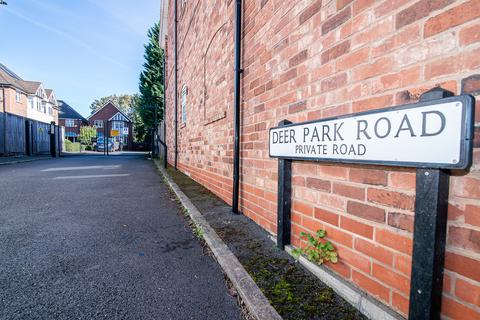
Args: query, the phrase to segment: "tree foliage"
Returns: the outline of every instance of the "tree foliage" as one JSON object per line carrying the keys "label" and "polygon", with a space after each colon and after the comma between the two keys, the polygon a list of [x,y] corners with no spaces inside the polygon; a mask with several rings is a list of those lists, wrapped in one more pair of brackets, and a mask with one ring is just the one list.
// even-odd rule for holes
{"label": "tree foliage", "polygon": [[163,65],[163,49],[160,48],[159,43],[159,25],[157,22],[153,27],[149,29],[148,34],[149,42],[144,46],[145,50],[144,57],[145,61],[143,65],[144,69],[140,74],[139,85],[140,97],[138,113],[145,127],[150,128],[154,126],[154,118],[155,109],[157,112],[157,121],[163,119],[163,112],[164,108],[163,103],[163,96],[164,92],[163,83],[164,70]]}
{"label": "tree foliage", "polygon": [[132,110],[130,117],[133,122],[134,130],[134,138],[135,142],[143,142],[148,138],[149,138],[147,135],[148,131],[148,127],[146,127],[141,116],[140,117],[141,106],[141,102],[140,95],[137,94],[132,96],[132,102],[131,106]]}
{"label": "tree foliage", "polygon": [[[159,24],[157,23],[148,30],[148,43],[144,45],[145,50],[144,57],[145,61],[143,65],[143,70],[140,75],[139,80],[139,88],[140,94],[128,95],[124,94],[119,96],[115,94],[97,99],[89,106],[92,114],[101,108],[110,100],[116,104],[122,112],[123,112],[133,121],[134,131],[134,140],[137,142],[148,142],[151,138],[151,130],[159,121],[163,119],[163,93],[164,95],[163,80],[164,75],[163,56],[164,52],[159,45]],[[155,123],[155,109],[157,112],[157,123]]]}
{"label": "tree foliage", "polygon": [[111,100],[122,112],[128,115],[132,112],[131,107],[132,103],[133,95],[123,94],[119,95],[115,94],[107,96],[97,99],[93,100],[95,101],[90,105],[91,114],[92,114],[97,111],[104,106],[107,102]]}
{"label": "tree foliage", "polygon": [[90,145],[92,144],[91,139],[94,137],[96,137],[97,133],[96,127],[92,126],[83,126],[81,127],[80,128],[79,140],[82,144],[86,145]]}

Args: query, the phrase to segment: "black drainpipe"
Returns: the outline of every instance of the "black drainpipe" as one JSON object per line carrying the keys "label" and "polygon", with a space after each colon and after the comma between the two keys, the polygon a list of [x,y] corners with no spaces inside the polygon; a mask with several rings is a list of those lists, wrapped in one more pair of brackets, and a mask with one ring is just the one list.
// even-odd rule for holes
{"label": "black drainpipe", "polygon": [[174,91],[175,99],[174,97],[175,121],[175,153],[174,166],[177,170],[178,154],[178,65],[177,67],[178,61],[178,49],[177,44],[178,36],[177,27],[178,23],[177,8],[177,0],[175,0],[174,3],[174,43],[175,41],[174,50]]}
{"label": "black drainpipe", "polygon": [[2,151],[5,156],[7,153],[7,129],[6,116],[7,118],[6,111],[6,101],[5,92],[5,88],[2,84],[2,92],[3,112],[3,149]]}
{"label": "black drainpipe", "polygon": [[235,23],[236,21],[235,34],[235,63],[234,70],[235,74],[234,85],[234,106],[235,110],[234,117],[234,160],[233,167],[234,171],[233,176],[233,188],[232,213],[239,214],[239,190],[240,168],[240,78],[243,71],[240,66],[241,62],[241,35],[242,27],[241,23],[242,15],[242,0],[236,0],[236,16]]}
{"label": "black drainpipe", "polygon": [[166,113],[166,101],[167,103],[166,96],[166,58],[165,53],[166,55],[166,50],[165,40],[164,40],[163,61],[163,114],[163,138],[164,146],[163,144],[164,150],[164,165],[165,169],[167,169],[168,163],[168,157],[167,146],[166,142],[167,140],[166,127],[167,127],[166,120],[167,122]]}

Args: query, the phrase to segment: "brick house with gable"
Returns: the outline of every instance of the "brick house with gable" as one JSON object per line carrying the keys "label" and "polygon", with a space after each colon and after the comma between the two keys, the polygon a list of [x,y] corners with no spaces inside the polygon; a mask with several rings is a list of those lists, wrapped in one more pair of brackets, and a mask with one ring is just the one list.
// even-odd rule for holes
{"label": "brick house with gable", "polygon": [[[133,144],[133,123],[128,116],[121,111],[112,101],[108,101],[107,103],[87,118],[89,125],[97,127],[97,137],[104,137],[105,133],[107,123],[109,132],[107,135],[115,141],[123,144],[123,150],[132,150]],[[119,136],[112,136],[112,130],[118,131]]]}
{"label": "brick house with gable", "polygon": [[1,113],[5,108],[5,112],[20,116],[45,123],[58,122],[58,104],[52,89],[46,89],[41,82],[35,81],[28,81],[23,79],[4,65],[0,63],[0,103],[5,106],[0,109]]}
{"label": "brick house with gable", "polygon": [[83,126],[87,126],[89,122],[85,118],[66,102],[62,100],[58,100],[59,110],[59,125],[65,127],[65,137],[73,142],[77,142],[78,137],[80,133],[80,128]]}
{"label": "brick house with gable", "polygon": [[[288,1],[268,0],[244,0],[242,9],[241,96],[240,211],[275,236],[277,229],[277,160],[269,158],[268,130],[284,118],[296,123],[417,102],[421,93],[439,85],[455,94],[470,93],[477,99],[473,164],[469,171],[451,177],[448,216],[442,308],[442,316],[449,319],[480,319],[480,108],[480,0],[429,1],[425,0],[382,1],[360,0]],[[339,250],[339,263],[325,265],[335,274],[401,316],[408,316],[412,256],[416,169],[375,166],[294,161],[292,167],[292,245],[302,245],[300,231],[314,232],[322,227],[328,231],[327,239]],[[170,1],[163,2],[161,44],[166,50],[166,114],[168,161],[209,189],[228,203],[232,203],[234,132],[234,61],[235,1]],[[177,3],[178,54],[175,58],[174,7]],[[174,68],[178,68],[178,82],[175,86]],[[178,156],[175,152],[175,136],[178,137]],[[188,87],[188,94],[183,94],[183,87]],[[178,103],[175,116],[175,99]]]}

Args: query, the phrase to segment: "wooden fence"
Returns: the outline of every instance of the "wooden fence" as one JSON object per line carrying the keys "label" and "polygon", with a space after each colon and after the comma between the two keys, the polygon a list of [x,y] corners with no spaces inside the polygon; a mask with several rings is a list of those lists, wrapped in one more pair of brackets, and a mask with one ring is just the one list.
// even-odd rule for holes
{"label": "wooden fence", "polygon": [[[10,155],[46,155],[50,154],[50,124],[45,123],[29,119],[19,116],[7,113],[0,113],[0,154],[5,156]],[[59,138],[60,128],[55,125],[55,133],[56,137],[55,142],[55,149],[58,155],[62,142]]]}

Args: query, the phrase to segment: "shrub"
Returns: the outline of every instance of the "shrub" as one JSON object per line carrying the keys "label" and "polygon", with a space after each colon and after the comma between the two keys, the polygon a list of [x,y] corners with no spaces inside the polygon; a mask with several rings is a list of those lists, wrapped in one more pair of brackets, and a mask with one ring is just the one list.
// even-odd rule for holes
{"label": "shrub", "polygon": [[68,152],[79,152],[81,151],[81,147],[80,143],[74,143],[69,140],[65,140],[65,151]]}
{"label": "shrub", "polygon": [[71,147],[72,143],[70,140],[66,139],[64,141],[64,150],[67,151],[71,150],[72,146]]}

